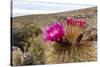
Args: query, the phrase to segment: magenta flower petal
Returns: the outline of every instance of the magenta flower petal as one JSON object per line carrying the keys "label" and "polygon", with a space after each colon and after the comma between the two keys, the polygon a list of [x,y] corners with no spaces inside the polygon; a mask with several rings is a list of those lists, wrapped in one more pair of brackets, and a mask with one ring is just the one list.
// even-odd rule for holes
{"label": "magenta flower petal", "polygon": [[43,29],[43,39],[46,41],[59,41],[61,38],[62,40],[62,38],[64,35],[64,28],[62,24],[58,22],[55,22],[50,25],[44,28],[46,29]]}
{"label": "magenta flower petal", "polygon": [[75,21],[77,26],[82,27],[84,27],[86,23],[87,22],[83,19],[76,19]]}
{"label": "magenta flower petal", "polygon": [[66,21],[68,25],[72,25],[82,27],[84,27],[86,23],[86,20],[82,19],[75,19],[74,17],[68,16],[70,17],[67,17]]}
{"label": "magenta flower petal", "polygon": [[76,20],[72,17],[70,16],[68,17],[67,17],[66,21],[68,25],[74,25],[75,24],[74,20]]}

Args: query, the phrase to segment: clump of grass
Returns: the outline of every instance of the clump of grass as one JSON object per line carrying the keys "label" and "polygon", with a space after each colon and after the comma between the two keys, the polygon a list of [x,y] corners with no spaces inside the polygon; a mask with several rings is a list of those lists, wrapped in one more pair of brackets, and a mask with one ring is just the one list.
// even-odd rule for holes
{"label": "clump of grass", "polygon": [[[12,51],[13,56],[12,54],[13,59],[12,57],[12,62],[15,62],[11,64],[14,65],[22,65],[37,64],[41,64],[42,63],[40,55],[41,57],[42,55],[41,56],[42,52],[41,50],[42,48],[40,41],[39,43],[38,37],[41,32],[41,29],[35,25],[30,23],[27,23],[23,25],[25,26],[18,32],[14,32],[13,35],[14,33],[12,40],[13,38],[13,45],[11,46],[15,46],[20,48],[22,52],[21,57],[19,56],[20,54],[20,52],[16,51],[14,52]],[[27,59],[30,57],[31,57],[31,59]],[[22,58],[23,56],[23,60]],[[27,58],[24,58],[25,57]],[[24,63],[21,63],[22,62]]]}
{"label": "clump of grass", "polygon": [[25,24],[24,24],[23,28],[18,32],[15,32],[13,33],[14,35],[12,39],[13,39],[13,45],[16,46],[20,47],[23,52],[28,50],[26,49],[31,46],[30,45],[29,39],[33,38],[39,35],[41,32],[40,28],[35,25],[31,23],[27,24],[29,23]]}
{"label": "clump of grass", "polygon": [[34,59],[34,63],[32,64],[44,64],[43,53],[43,45],[40,41],[40,40],[39,36],[38,38],[31,39],[30,42],[31,40],[31,44],[30,48],[28,48],[29,53],[31,53]]}

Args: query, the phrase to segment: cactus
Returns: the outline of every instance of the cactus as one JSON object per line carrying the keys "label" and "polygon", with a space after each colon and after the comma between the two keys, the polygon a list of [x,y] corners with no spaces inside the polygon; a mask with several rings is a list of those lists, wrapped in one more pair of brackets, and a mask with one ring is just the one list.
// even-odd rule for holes
{"label": "cactus", "polygon": [[[96,61],[97,57],[96,59],[96,34],[96,30],[93,30],[92,31],[91,28],[87,30],[88,27],[87,26],[85,23],[86,23],[84,20],[80,19],[75,19],[75,17],[73,21],[71,18],[71,22],[67,20],[67,26],[66,24],[65,26],[66,22],[64,23],[65,29],[65,35],[64,35],[62,40],[58,41],[54,40],[56,41],[46,42],[48,43],[44,42],[46,44],[44,50],[44,56],[45,60],[44,60],[46,64],[52,64],[65,63],[80,62]],[[92,41],[91,39],[91,41],[84,38],[91,38],[89,37],[93,37]],[[86,33],[90,31],[90,29],[91,31],[90,34],[86,35],[88,34]],[[78,26],[77,24],[78,21]],[[93,34],[94,32],[95,34]],[[93,36],[95,36],[94,38]]]}

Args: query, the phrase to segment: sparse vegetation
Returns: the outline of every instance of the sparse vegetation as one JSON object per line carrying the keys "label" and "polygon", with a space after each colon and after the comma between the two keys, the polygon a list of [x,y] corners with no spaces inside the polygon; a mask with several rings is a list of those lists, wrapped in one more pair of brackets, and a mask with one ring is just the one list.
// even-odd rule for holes
{"label": "sparse vegetation", "polygon": [[[39,41],[38,36],[39,38],[39,34],[41,34],[41,29],[33,24],[24,24],[24,26],[21,30],[20,32],[15,32],[13,36],[13,46],[11,47],[15,46],[20,48],[17,49],[21,49],[20,52],[22,52],[20,56],[20,53],[18,56],[18,50],[17,50],[11,53],[13,54],[12,57],[14,57],[13,62],[17,64],[13,64],[15,65],[19,64],[18,65],[23,65],[36,64],[40,64],[44,63],[39,60],[43,58],[41,57],[42,55],[40,54],[43,54],[41,50],[42,50],[42,45]],[[24,58],[25,54],[27,57],[27,53],[28,54],[29,57],[26,58]],[[28,59],[30,61],[27,61],[27,59]],[[24,62],[22,63],[20,64],[20,62]],[[30,58],[31,57],[32,58],[30,59],[27,58]],[[29,54],[32,55],[30,56],[29,55]]]}
{"label": "sparse vegetation", "polygon": [[[94,28],[96,29],[96,20],[97,16],[95,10],[96,12],[96,8],[88,8],[86,9],[73,11],[69,12],[65,12],[53,14],[37,15],[26,16],[20,17],[15,17],[13,18],[12,33],[12,55],[11,60],[12,58],[12,65],[14,66],[25,65],[29,65],[46,64],[64,63],[79,62],[96,61],[96,40],[97,42],[96,38],[97,30],[95,30],[90,28]],[[65,45],[53,42],[49,43],[44,43],[43,39],[41,34],[42,34],[41,28],[42,28],[47,25],[53,22],[50,22],[54,20],[58,21],[65,22],[66,16],[73,16],[78,18],[77,16],[81,17],[79,15],[83,16],[83,17],[87,15],[92,16],[87,18],[86,19],[89,25],[89,30],[87,30],[91,32],[86,32],[79,44],[80,45],[75,46],[71,45],[72,43],[68,43]],[[78,27],[78,31],[79,32],[75,32],[75,31],[77,28],[73,27],[71,28],[66,27],[66,30],[71,33],[69,33],[67,34],[70,41],[70,42],[74,40],[78,37],[80,30]],[[59,16],[55,19],[51,17],[57,16]],[[65,41],[64,42],[68,40],[68,39],[64,37],[66,39],[64,39]],[[72,31],[74,30],[74,34]],[[88,41],[90,40],[92,40],[93,41]],[[95,37],[92,36],[96,35],[95,36]],[[94,14],[96,15],[91,15]],[[87,41],[85,41],[86,39]],[[83,29],[82,30],[83,32]],[[94,33],[96,34],[93,34]]]}

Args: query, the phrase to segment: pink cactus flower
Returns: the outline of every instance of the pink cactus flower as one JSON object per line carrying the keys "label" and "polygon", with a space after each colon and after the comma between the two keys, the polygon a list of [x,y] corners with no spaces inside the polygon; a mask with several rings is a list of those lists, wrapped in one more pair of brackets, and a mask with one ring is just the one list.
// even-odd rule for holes
{"label": "pink cactus flower", "polygon": [[68,17],[67,17],[66,21],[68,25],[73,25],[74,18],[70,16]]}
{"label": "pink cactus flower", "polygon": [[64,35],[64,29],[63,25],[59,22],[55,22],[51,24],[44,28],[42,34],[43,32],[43,39],[46,41],[60,41]]}
{"label": "pink cactus flower", "polygon": [[67,17],[66,21],[68,25],[72,25],[82,27],[84,27],[86,23],[86,20],[82,19],[74,19],[76,18],[69,16],[71,17]]}
{"label": "pink cactus flower", "polygon": [[77,26],[84,27],[86,23],[86,20],[82,19],[76,19],[75,22]]}

